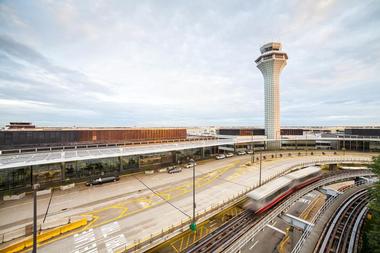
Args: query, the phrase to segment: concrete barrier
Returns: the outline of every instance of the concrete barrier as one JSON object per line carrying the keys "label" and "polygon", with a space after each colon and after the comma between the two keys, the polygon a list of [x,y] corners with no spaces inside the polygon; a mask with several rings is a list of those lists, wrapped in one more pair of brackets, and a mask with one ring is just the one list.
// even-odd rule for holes
{"label": "concrete barrier", "polygon": [[64,219],[60,219],[51,221],[41,224],[41,230],[46,230],[54,228],[60,226],[65,225],[69,223],[69,219],[67,218],[62,218]]}
{"label": "concrete barrier", "polygon": [[37,192],[37,196],[45,195],[50,194],[51,194],[51,188],[49,189],[38,191]]}
{"label": "concrete barrier", "polygon": [[25,227],[22,227],[5,233],[3,235],[3,242],[7,242],[12,240],[18,238],[22,237],[26,235],[26,232]]}
{"label": "concrete barrier", "polygon": [[164,169],[159,169],[158,172],[167,172],[167,168],[162,168]]}
{"label": "concrete barrier", "polygon": [[154,174],[154,170],[147,170],[146,169],[145,174]]}
{"label": "concrete barrier", "polygon": [[75,187],[75,183],[70,184],[61,186],[60,185],[60,190],[62,190],[62,191],[70,189]]}
{"label": "concrete barrier", "polygon": [[[37,236],[37,242],[40,243],[48,240],[54,237],[56,237],[62,234],[76,229],[83,226],[87,225],[87,218],[82,218],[82,219],[75,222],[70,223],[42,233]],[[0,253],[13,253],[21,251],[32,246],[33,246],[33,242],[31,238],[27,238],[22,241],[21,241],[0,249]]]}
{"label": "concrete barrier", "polygon": [[3,198],[4,201],[17,200],[21,199],[25,197],[26,193],[25,192],[17,195],[4,195]]}

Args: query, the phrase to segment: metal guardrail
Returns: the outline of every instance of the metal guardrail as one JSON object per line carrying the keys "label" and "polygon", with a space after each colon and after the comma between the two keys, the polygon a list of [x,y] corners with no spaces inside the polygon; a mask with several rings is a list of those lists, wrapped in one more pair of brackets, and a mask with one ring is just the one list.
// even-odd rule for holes
{"label": "metal guardrail", "polygon": [[248,232],[245,234],[237,241],[225,250],[224,252],[236,252],[239,250],[259,232],[271,221],[279,215],[286,210],[296,201],[300,198],[313,190],[317,188],[337,181],[346,180],[346,179],[361,176],[370,176],[375,174],[369,171],[364,172],[362,171],[357,171],[355,172],[351,172],[345,173],[327,178],[319,181],[300,190],[291,196],[283,203],[272,211],[267,215],[256,225]]}
{"label": "metal guardrail", "polygon": [[358,216],[353,229],[349,243],[348,249],[348,253],[352,253],[354,250],[354,245],[357,245],[359,237],[357,230],[360,228],[363,222],[363,218],[366,213],[367,213],[369,209],[370,208],[367,207],[363,208]]}
{"label": "metal guardrail", "polygon": [[[314,224],[316,224],[324,214],[327,209],[332,205],[339,196],[339,195],[335,196],[331,196],[317,212],[314,216],[310,222]],[[304,243],[311,233],[313,228],[313,226],[307,226],[297,243],[294,247],[291,253],[300,253]],[[359,183],[355,183],[355,184],[350,186],[350,187],[345,188],[345,192],[346,191],[354,187],[361,186],[359,185],[367,184],[367,182],[363,181],[359,181]]]}

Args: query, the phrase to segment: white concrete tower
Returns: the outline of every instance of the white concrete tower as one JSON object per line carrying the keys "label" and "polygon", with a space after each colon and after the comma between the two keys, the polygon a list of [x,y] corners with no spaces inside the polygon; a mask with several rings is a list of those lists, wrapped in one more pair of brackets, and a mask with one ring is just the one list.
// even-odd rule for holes
{"label": "white concrete tower", "polygon": [[281,138],[280,129],[280,74],[282,70],[285,66],[287,62],[288,57],[286,53],[281,51],[282,48],[281,43],[271,42],[266,44],[260,48],[261,54],[255,61],[262,74],[264,78],[265,102],[265,134],[268,139],[277,139]]}

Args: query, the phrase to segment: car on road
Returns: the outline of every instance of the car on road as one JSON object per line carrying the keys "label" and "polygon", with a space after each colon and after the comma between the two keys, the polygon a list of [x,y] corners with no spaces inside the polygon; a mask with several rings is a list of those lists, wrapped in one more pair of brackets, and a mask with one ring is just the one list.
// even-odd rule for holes
{"label": "car on road", "polygon": [[169,174],[178,173],[182,171],[182,168],[180,167],[172,166],[175,167],[169,170],[168,168],[168,172]]}
{"label": "car on road", "polygon": [[249,150],[245,152],[248,154],[253,154],[255,152],[253,150]]}
{"label": "car on road", "polygon": [[195,163],[190,163],[192,162],[188,163],[185,165],[184,164],[184,168],[192,168],[194,164],[195,167],[197,164],[197,163],[193,162]]}
{"label": "car on road", "polygon": [[110,182],[114,182],[119,181],[120,178],[117,176],[111,176],[107,177],[100,177],[95,179],[89,180],[91,181],[86,182],[86,186],[98,185],[101,184]]}
{"label": "car on road", "polygon": [[237,152],[237,155],[245,155],[247,153],[244,151],[241,151]]}
{"label": "car on road", "polygon": [[228,157],[233,157],[235,155],[232,153],[228,153],[225,155],[228,159]]}
{"label": "car on road", "polygon": [[216,156],[217,161],[218,160],[226,158],[227,157],[223,154],[220,154]]}

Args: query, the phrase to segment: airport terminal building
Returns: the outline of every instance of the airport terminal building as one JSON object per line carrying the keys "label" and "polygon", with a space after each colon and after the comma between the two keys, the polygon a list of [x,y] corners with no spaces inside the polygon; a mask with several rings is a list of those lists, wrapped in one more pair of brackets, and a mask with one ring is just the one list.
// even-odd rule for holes
{"label": "airport terminal building", "polygon": [[[43,188],[90,180],[98,177],[156,170],[170,166],[185,164],[191,159],[199,160],[212,158],[221,153],[234,152],[248,150],[258,151],[268,149],[268,141],[262,134],[265,129],[249,128],[219,128],[215,136],[188,136],[186,128],[37,128],[30,124],[20,123],[12,123],[5,129],[0,131],[0,195],[29,191],[33,183],[39,183]],[[341,136],[332,133],[322,132],[327,136],[315,138],[305,136],[304,131],[310,133],[310,129],[294,128],[290,129],[281,129],[281,133],[286,135],[281,141],[281,149],[286,150],[318,149],[331,150],[380,151],[380,136],[361,137],[357,135],[353,138],[348,135]],[[370,134],[377,133],[371,129]],[[352,129],[346,131],[357,132]],[[321,134],[320,130],[315,132]]]}

